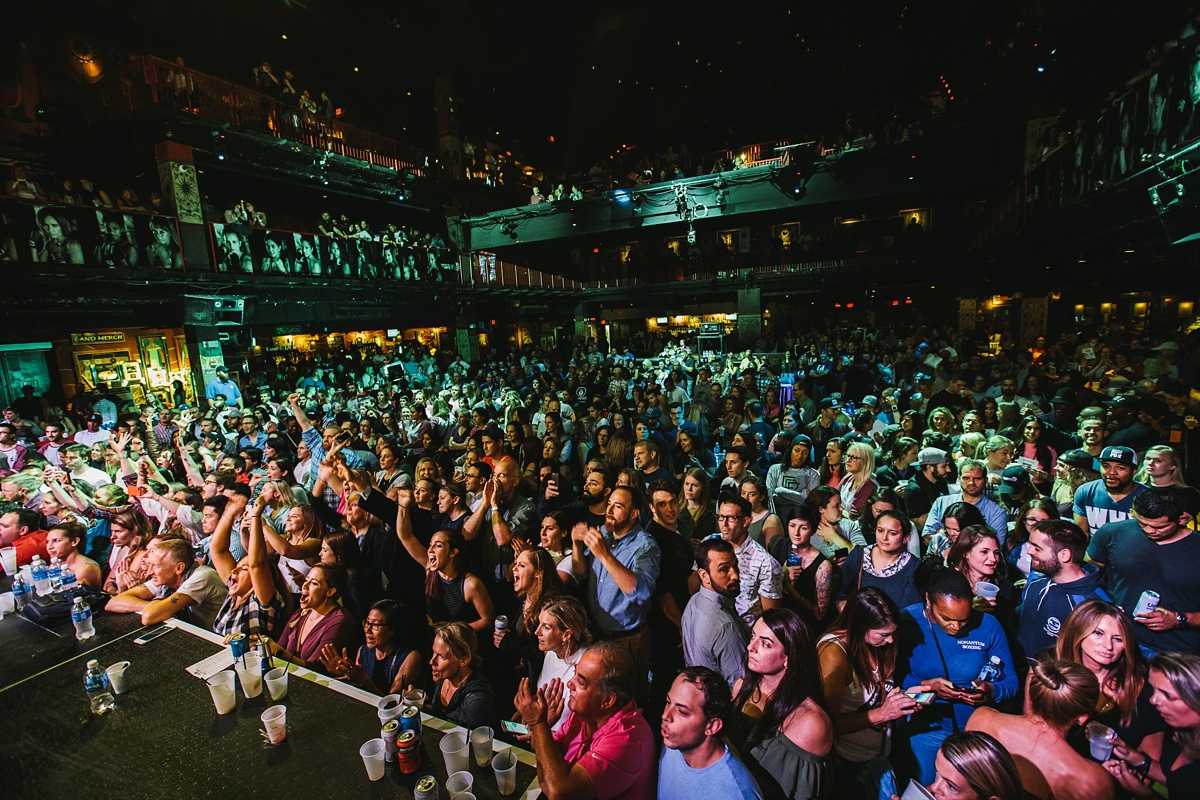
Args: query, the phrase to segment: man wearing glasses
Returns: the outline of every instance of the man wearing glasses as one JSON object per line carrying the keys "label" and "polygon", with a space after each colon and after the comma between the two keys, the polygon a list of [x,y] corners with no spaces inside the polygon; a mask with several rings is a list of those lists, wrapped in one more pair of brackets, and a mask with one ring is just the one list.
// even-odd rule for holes
{"label": "man wearing glasses", "polygon": [[740,591],[735,600],[735,607],[738,614],[748,625],[752,625],[763,610],[778,606],[782,597],[781,567],[766,549],[748,536],[752,510],[749,502],[741,496],[726,492],[722,494],[719,501],[717,518],[718,528],[721,538],[733,544],[738,560],[738,571],[741,581]]}

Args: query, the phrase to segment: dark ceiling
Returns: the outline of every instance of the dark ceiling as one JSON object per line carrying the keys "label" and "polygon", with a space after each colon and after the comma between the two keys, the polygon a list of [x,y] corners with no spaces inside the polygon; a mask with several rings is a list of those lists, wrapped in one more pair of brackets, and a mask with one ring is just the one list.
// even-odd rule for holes
{"label": "dark ceiling", "polygon": [[451,75],[458,89],[462,132],[475,141],[490,139],[548,170],[585,168],[625,143],[652,152],[685,142],[697,153],[758,141],[839,131],[850,111],[857,126],[914,108],[928,92],[949,86],[957,103],[1016,123],[1061,109],[1085,115],[1111,90],[1138,71],[1148,48],[1178,34],[1187,17],[1185,4],[1152,0],[1113,17],[1084,2],[964,3],[945,0],[841,3],[594,2],[590,3],[340,0],[211,0],[202,4],[139,0],[22,3],[6,36],[53,44],[81,35],[112,60],[130,52],[182,57],[194,68],[250,84],[252,67],[262,59],[295,72],[299,88],[328,91],[350,120],[428,149],[436,148],[433,81]]}

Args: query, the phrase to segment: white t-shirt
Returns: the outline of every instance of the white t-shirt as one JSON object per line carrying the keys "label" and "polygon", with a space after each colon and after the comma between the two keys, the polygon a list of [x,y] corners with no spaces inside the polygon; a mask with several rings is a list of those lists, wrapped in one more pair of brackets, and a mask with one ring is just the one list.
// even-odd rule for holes
{"label": "white t-shirt", "polygon": [[558,731],[565,721],[567,714],[569,695],[568,683],[575,673],[576,668],[582,656],[588,648],[580,648],[564,660],[559,658],[553,651],[546,653],[542,670],[538,679],[537,688],[541,689],[547,686],[553,679],[558,678],[562,682],[563,698],[563,712],[558,719],[552,726],[552,731]]}
{"label": "white t-shirt", "polygon": [[163,599],[174,593],[185,595],[193,600],[194,604],[187,609],[188,621],[206,630],[212,631],[214,621],[228,594],[228,588],[214,568],[198,564],[190,574],[186,576],[178,589],[172,592],[165,586],[159,586],[151,580],[145,584],[157,599]]}
{"label": "white t-shirt", "polygon": [[73,437],[74,442],[90,447],[98,442],[107,442],[111,437],[110,432],[103,429],[93,432],[84,429],[75,433]]}
{"label": "white t-shirt", "polygon": [[94,488],[112,483],[111,480],[105,472],[88,466],[82,473],[72,473],[72,479],[76,479],[84,481]]}

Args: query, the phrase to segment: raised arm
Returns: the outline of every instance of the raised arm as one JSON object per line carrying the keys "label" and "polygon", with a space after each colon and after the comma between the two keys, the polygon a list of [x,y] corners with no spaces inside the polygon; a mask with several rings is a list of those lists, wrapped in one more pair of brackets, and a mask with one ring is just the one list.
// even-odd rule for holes
{"label": "raised arm", "polygon": [[427,568],[429,563],[428,548],[422,545],[413,532],[410,511],[412,500],[411,494],[401,495],[401,499],[398,503],[395,528],[398,538],[412,558],[423,568]]}
{"label": "raised arm", "polygon": [[264,528],[270,528],[262,523],[262,515],[265,505],[261,495],[254,509],[250,514],[252,522],[248,539],[246,560],[250,573],[253,589],[260,604],[267,605],[276,597],[277,590],[273,576],[274,568],[268,558],[264,538]]}
{"label": "raised arm", "polygon": [[209,545],[209,552],[212,564],[223,581],[227,582],[237,564],[230,551],[230,544],[233,526],[236,521],[242,514],[247,504],[247,499],[238,494],[230,497],[211,537]]}

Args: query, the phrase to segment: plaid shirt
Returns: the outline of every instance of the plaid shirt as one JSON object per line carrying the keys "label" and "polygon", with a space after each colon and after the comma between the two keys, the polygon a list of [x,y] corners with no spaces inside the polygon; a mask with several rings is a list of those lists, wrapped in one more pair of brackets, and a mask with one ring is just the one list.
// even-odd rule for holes
{"label": "plaid shirt", "polygon": [[780,565],[761,544],[747,536],[742,545],[735,548],[741,582],[741,592],[735,600],[735,606],[738,614],[748,625],[752,625],[757,617],[762,611],[761,597],[778,600],[782,598],[782,574]]}
{"label": "plaid shirt", "polygon": [[222,636],[240,632],[249,636],[264,635],[277,640],[285,618],[285,608],[278,590],[271,601],[264,607],[259,601],[256,593],[252,589],[245,603],[235,608],[236,598],[232,595],[227,596],[214,621],[213,631]]}

